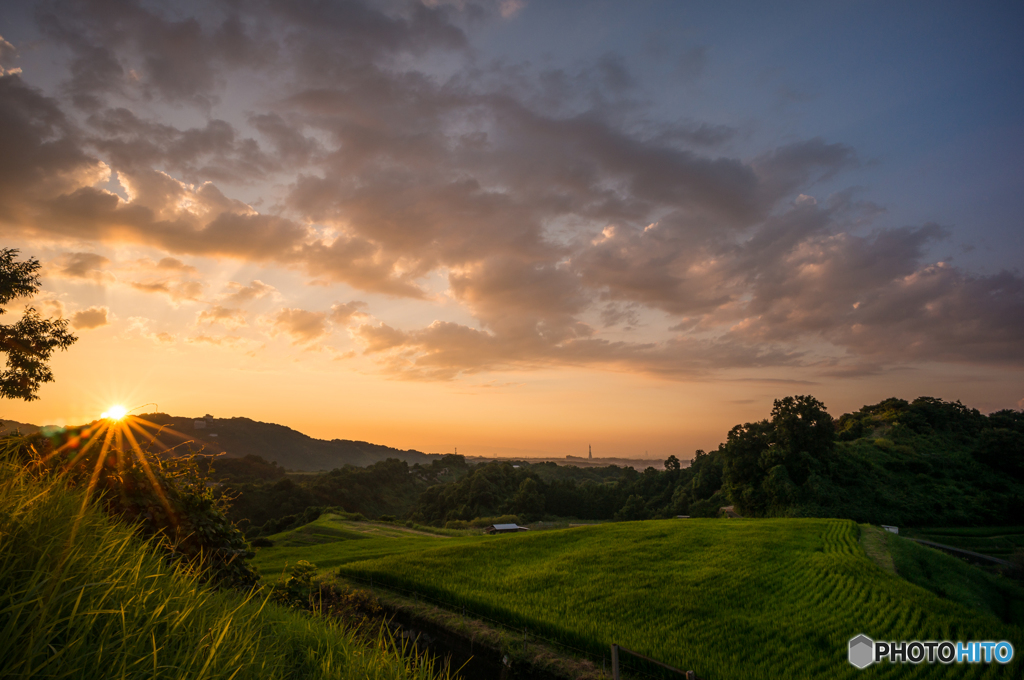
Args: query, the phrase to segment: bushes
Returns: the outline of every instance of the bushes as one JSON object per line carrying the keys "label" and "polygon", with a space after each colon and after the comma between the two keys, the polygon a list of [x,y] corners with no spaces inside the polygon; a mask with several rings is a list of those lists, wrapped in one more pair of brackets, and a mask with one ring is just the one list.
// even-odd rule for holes
{"label": "bushes", "polygon": [[50,439],[40,434],[24,437],[10,437],[4,440],[10,455],[35,476],[54,480],[73,488],[83,489],[88,500],[104,510],[108,516],[128,522],[143,536],[157,539],[157,543],[168,558],[192,568],[205,579],[233,587],[248,588],[258,583],[259,575],[246,561],[253,556],[243,535],[226,517],[224,500],[216,498],[197,468],[193,457],[163,459],[140,450],[129,451],[110,443],[123,442],[123,433],[102,422],[79,430],[60,433]]}

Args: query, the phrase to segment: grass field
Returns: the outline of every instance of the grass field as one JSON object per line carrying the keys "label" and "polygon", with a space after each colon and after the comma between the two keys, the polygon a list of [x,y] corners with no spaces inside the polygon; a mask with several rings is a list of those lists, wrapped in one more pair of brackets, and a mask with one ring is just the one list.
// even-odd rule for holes
{"label": "grass field", "polygon": [[901,529],[901,535],[910,537],[923,539],[1007,560],[1016,548],[1024,548],[1024,526],[1012,526],[1010,527],[993,527],[971,528],[960,527],[917,529]]}
{"label": "grass field", "polygon": [[341,565],[357,561],[374,559],[391,555],[418,552],[434,548],[465,545],[490,538],[482,535],[452,536],[438,535],[387,523],[347,520],[333,514],[326,514],[310,524],[271,536],[274,546],[267,548],[258,548],[253,562],[264,576],[272,578],[284,571],[287,566],[305,560],[315,564],[320,572],[333,572]]}
{"label": "grass field", "polygon": [[782,520],[674,520],[622,523],[576,529],[443,542],[444,547],[364,561],[343,558],[340,574],[413,590],[529,630],[601,654],[614,642],[713,679],[896,677],[1021,677],[1020,650],[1012,666],[879,665],[859,672],[846,661],[848,639],[862,632],[877,640],[1010,640],[1018,650],[1024,649],[1024,629],[940,597],[876,566],[863,552],[856,523],[840,520],[786,519]]}

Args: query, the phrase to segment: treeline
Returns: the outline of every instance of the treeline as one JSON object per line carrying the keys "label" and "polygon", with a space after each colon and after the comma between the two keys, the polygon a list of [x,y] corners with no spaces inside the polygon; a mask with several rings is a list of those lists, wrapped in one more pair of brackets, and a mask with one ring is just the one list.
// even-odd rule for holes
{"label": "treeline", "polygon": [[211,478],[220,484],[216,494],[230,503],[229,516],[252,535],[252,528],[266,529],[261,533],[274,533],[277,527],[286,528],[304,517],[315,519],[306,509],[331,507],[373,518],[387,515],[404,518],[412,512],[420,495],[432,486],[466,474],[468,467],[463,456],[445,455],[425,465],[408,463],[397,459],[389,459],[364,467],[346,466],[326,473],[286,476],[281,468],[257,456],[248,456],[243,459],[227,459],[220,456],[212,462]]}
{"label": "treeline", "polygon": [[912,401],[891,398],[834,420],[820,401],[808,395],[778,399],[767,419],[735,426],[716,451],[697,451],[688,467],[671,455],[663,469],[583,468],[516,461],[467,464],[462,456],[449,455],[426,466],[390,460],[364,468],[347,467],[321,475],[227,484],[224,492],[236,494],[232,515],[270,531],[285,518],[295,524],[306,508],[332,506],[373,518],[385,515],[437,526],[512,513],[527,521],[560,518],[595,520],[636,520],[679,516],[712,517],[731,504],[740,515],[755,517],[807,516],[852,518],[856,521],[914,526],[1011,524],[1024,514],[1024,413],[1010,409],[986,415],[959,403],[924,397]]}

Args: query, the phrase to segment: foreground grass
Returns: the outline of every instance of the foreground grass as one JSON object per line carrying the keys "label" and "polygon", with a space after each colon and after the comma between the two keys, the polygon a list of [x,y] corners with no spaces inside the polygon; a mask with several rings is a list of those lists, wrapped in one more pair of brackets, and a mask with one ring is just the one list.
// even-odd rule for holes
{"label": "foreground grass", "polygon": [[937,596],[877,567],[861,549],[857,524],[842,520],[789,519],[785,520],[673,520],[615,524],[559,531],[492,537],[480,543],[344,564],[340,574],[417,591],[441,600],[601,655],[614,642],[707,677],[731,679],[893,677],[1018,677],[1022,667],[1019,652],[1012,666],[878,665],[859,672],[846,661],[848,639],[860,633],[882,640],[1010,640],[1018,650],[1024,649],[1024,630]]}
{"label": "foreground grass", "polygon": [[334,572],[339,566],[352,562],[373,559],[396,554],[412,553],[439,547],[448,547],[471,544],[490,537],[464,532],[448,532],[451,536],[433,534],[385,523],[346,520],[335,514],[325,514],[315,521],[293,530],[286,531],[269,537],[274,543],[273,547],[259,548],[254,562],[264,576],[272,578],[284,572],[287,566],[296,564],[300,559],[316,564],[320,572]]}
{"label": "foreground grass", "polygon": [[387,679],[436,677],[429,664],[404,655],[385,632],[365,640],[337,625],[269,604],[259,594],[248,597],[206,589],[195,577],[170,569],[149,545],[137,539],[127,527],[115,524],[91,509],[81,512],[82,495],[65,490],[57,483],[31,480],[17,467],[0,460],[0,675],[6,678],[223,678],[272,680],[278,678]]}

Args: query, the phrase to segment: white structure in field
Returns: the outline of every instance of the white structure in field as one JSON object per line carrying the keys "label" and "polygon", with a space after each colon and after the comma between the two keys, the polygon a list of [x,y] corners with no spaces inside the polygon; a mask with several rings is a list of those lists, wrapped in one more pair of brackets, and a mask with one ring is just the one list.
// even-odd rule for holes
{"label": "white structure in field", "polygon": [[885,530],[895,534],[899,534],[899,532],[898,527],[889,525],[881,525],[881,527]]}

